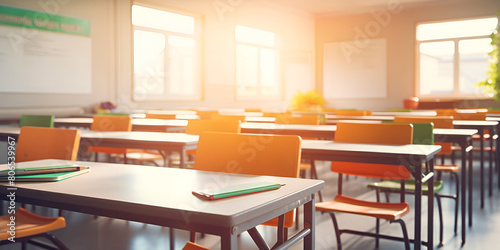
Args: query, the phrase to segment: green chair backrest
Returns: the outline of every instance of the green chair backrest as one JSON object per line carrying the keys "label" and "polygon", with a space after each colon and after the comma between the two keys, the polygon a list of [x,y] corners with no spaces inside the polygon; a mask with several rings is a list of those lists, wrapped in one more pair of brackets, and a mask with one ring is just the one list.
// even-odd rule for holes
{"label": "green chair backrest", "polygon": [[19,125],[20,127],[27,126],[42,127],[46,127],[53,128],[54,126],[54,120],[55,116],[53,115],[22,115],[20,119]]}
{"label": "green chair backrest", "polygon": [[434,145],[434,135],[433,131],[434,127],[433,123],[412,123],[413,125],[414,130],[413,135],[413,144]]}

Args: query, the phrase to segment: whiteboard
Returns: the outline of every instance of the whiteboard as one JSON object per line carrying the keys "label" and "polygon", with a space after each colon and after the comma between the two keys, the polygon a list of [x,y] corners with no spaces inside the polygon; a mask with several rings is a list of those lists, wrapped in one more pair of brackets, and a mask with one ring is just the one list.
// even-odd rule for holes
{"label": "whiteboard", "polygon": [[60,93],[91,94],[91,38],[83,36],[66,34],[49,31],[35,30],[36,35],[31,38],[23,34],[23,28],[0,25],[0,92],[28,93]]}
{"label": "whiteboard", "polygon": [[386,51],[386,39],[367,39],[362,41],[357,41],[328,43],[324,45],[323,82],[323,94],[326,99],[350,99],[355,98],[359,99],[366,98],[387,98]]}

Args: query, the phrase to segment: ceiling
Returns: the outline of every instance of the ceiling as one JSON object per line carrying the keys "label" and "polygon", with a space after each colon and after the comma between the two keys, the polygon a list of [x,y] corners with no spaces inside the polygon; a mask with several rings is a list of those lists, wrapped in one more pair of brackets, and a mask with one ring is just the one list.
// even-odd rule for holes
{"label": "ceiling", "polygon": [[314,14],[347,14],[367,12],[376,9],[387,8],[388,4],[400,4],[404,7],[406,7],[431,4],[444,2],[450,0],[269,0],[275,3],[293,8],[302,10]]}

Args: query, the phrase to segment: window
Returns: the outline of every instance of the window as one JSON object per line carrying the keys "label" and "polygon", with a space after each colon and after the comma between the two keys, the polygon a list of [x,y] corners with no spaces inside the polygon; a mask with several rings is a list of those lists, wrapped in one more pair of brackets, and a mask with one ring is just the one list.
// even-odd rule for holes
{"label": "window", "polygon": [[497,24],[497,18],[484,18],[478,19],[421,24],[417,25],[417,52],[418,56],[417,65],[417,96],[422,97],[440,97],[444,98],[449,97],[455,98],[460,97],[464,98],[471,97],[487,97],[481,88],[475,86],[475,84],[486,78],[487,65],[489,58],[488,52],[492,51],[490,34],[493,32]]}
{"label": "window", "polygon": [[275,100],[281,98],[281,87],[278,75],[278,52],[276,48],[276,41],[275,34],[272,32],[255,29],[243,26],[236,26],[235,32],[236,48],[236,98],[239,100],[259,99],[260,100],[271,99]]}
{"label": "window", "polygon": [[172,12],[145,7],[137,5],[132,5],[132,15],[134,50],[134,70],[133,91],[135,100],[191,100],[200,99],[201,95],[200,56],[199,46],[200,40],[197,28],[197,17],[185,15]]}

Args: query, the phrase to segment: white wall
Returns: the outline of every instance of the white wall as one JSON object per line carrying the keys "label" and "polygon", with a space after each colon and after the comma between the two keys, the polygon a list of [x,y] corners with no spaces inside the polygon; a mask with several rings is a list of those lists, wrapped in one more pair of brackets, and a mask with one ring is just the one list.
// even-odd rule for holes
{"label": "white wall", "polygon": [[[5,117],[18,117],[22,114],[31,113],[46,113],[65,114],[90,111],[101,101],[111,101],[119,104],[119,108],[124,111],[133,109],[154,108],[175,108],[192,107],[233,108],[242,107],[276,109],[285,109],[292,94],[298,89],[308,90],[314,88],[314,18],[306,13],[281,7],[265,1],[235,1],[219,0],[231,8],[218,13],[213,4],[218,0],[151,0],[145,2],[203,16],[203,100],[193,102],[177,101],[151,102],[134,102],[131,97],[132,82],[131,41],[131,22],[130,18],[132,1],[124,0],[24,0],[0,0],[0,4],[86,19],[91,20],[92,58],[92,94],[86,95],[24,94],[0,93],[0,116]],[[280,38],[280,47],[283,69],[282,78],[286,86],[283,100],[261,102],[235,101],[235,60],[234,27],[237,23],[276,32]],[[301,58],[310,65],[310,70],[292,70],[297,67],[297,62],[305,62]]]}
{"label": "white wall", "polygon": [[[13,117],[18,117],[22,114],[34,113],[55,114],[68,114],[80,112],[84,112],[100,102],[107,100],[114,100],[116,85],[115,75],[114,24],[114,1],[110,0],[105,1],[97,0],[80,1],[74,0],[25,0],[21,1],[13,0],[0,0],[0,4],[10,6],[24,8],[48,13],[85,19],[89,19],[91,23],[92,55],[91,75],[92,87],[92,94],[38,94],[0,93],[0,117],[4,118]],[[36,39],[36,35],[35,37],[28,39]],[[2,76],[0,76],[0,81],[2,81]]]}
{"label": "white wall", "polygon": [[[415,28],[417,23],[443,20],[472,18],[490,16],[496,16],[496,12],[500,10],[500,0],[458,0],[456,1],[446,1],[442,3],[430,4],[424,7],[403,7],[398,11],[391,12],[390,9],[395,7],[390,5],[374,10],[376,14],[371,13],[346,16],[322,16],[316,18],[316,76],[318,87],[322,89],[323,73],[323,45],[327,43],[349,41],[353,41],[357,39],[362,39],[362,35],[356,31],[361,30],[369,38],[387,38],[387,97],[378,99],[373,98],[361,99],[327,100],[333,108],[350,108],[380,110],[394,108],[402,108],[403,99],[412,97],[416,94],[414,90],[415,78]],[[495,106],[490,102],[479,102],[475,100],[461,105],[465,108]],[[371,33],[366,32],[367,27],[373,27],[373,23],[378,23],[379,30],[373,29]],[[399,1],[391,0],[386,3],[398,6]],[[389,18],[381,17],[382,13],[390,13]],[[378,18],[384,18],[382,22]]]}

